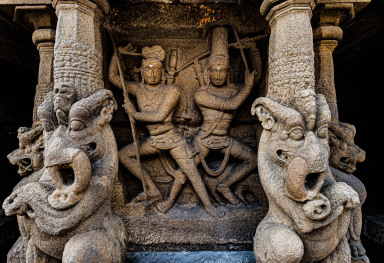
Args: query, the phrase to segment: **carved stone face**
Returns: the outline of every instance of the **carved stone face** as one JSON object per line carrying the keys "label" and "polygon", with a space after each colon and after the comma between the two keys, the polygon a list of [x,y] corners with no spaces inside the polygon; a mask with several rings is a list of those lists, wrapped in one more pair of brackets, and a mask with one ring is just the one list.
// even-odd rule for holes
{"label": "carved stone face", "polygon": [[7,156],[11,164],[19,166],[18,174],[22,176],[27,176],[36,171],[40,170],[44,165],[43,157],[44,143],[43,132],[42,127],[37,127],[33,129],[29,129],[24,127],[19,129],[18,133],[19,143],[20,147],[11,153]]}
{"label": "carved stone face", "polygon": [[355,127],[351,125],[344,123],[337,122],[339,123],[331,123],[329,130],[329,134],[330,156],[329,160],[331,165],[335,168],[342,170],[349,174],[355,172],[356,168],[356,164],[365,161],[365,151],[360,148],[355,144],[354,139],[356,132]]}
{"label": "carved stone face", "polygon": [[143,60],[141,72],[144,79],[145,83],[152,85],[156,85],[161,83],[162,82],[163,68],[161,61],[154,59],[150,58],[150,59]]}
{"label": "carved stone face", "polygon": [[76,100],[76,96],[74,87],[70,85],[66,84],[58,84],[60,85],[55,85],[54,90],[54,109],[56,112],[59,108],[60,109],[65,112],[68,113],[71,106]]}
{"label": "carved stone face", "polygon": [[76,95],[75,88],[68,84],[62,83],[54,86],[54,109],[56,113],[57,119],[59,124],[66,124],[68,120],[68,116],[67,115],[71,106],[76,100]]}
{"label": "carved stone face", "polygon": [[53,131],[44,131],[51,133],[49,137],[46,136],[45,165],[48,172],[55,182],[56,189],[48,199],[51,206],[57,209],[64,209],[73,205],[78,202],[89,183],[92,172],[92,164],[102,157],[107,147],[104,128],[111,119],[115,104],[111,92],[104,90],[99,90],[92,95],[73,104],[70,108],[68,116],[68,125],[60,125]]}
{"label": "carved stone face", "polygon": [[320,190],[328,168],[328,158],[329,154],[328,137],[328,124],[330,120],[330,114],[326,104],[325,99],[318,107],[315,129],[308,129],[303,116],[299,112],[292,108],[286,107],[269,99],[264,98],[260,100],[260,104],[255,111],[258,115],[262,123],[265,132],[260,141],[260,147],[266,147],[263,151],[273,163],[286,171],[285,184],[286,194],[293,199],[301,202],[309,199],[317,195]]}
{"label": "carved stone face", "polygon": [[218,87],[225,86],[223,85],[227,84],[228,74],[228,64],[220,61],[215,61],[213,62],[212,62],[209,68],[209,74],[210,82],[214,85]]}

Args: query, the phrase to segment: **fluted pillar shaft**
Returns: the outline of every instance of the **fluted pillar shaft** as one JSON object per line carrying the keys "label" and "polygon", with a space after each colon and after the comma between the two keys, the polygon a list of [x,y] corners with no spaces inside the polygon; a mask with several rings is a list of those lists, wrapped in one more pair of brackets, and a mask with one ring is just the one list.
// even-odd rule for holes
{"label": "fluted pillar shaft", "polygon": [[301,90],[314,90],[315,83],[314,68],[313,36],[311,23],[312,11],[315,5],[312,0],[288,0],[276,5],[276,1],[270,0],[264,0],[261,6],[261,13],[265,15],[271,29],[271,33],[269,43],[269,64],[268,91],[267,96],[288,106],[295,104],[293,100],[297,97],[295,93]]}
{"label": "fluted pillar shaft", "polygon": [[96,1],[80,0],[56,0],[53,3],[58,19],[56,33],[56,40],[54,50],[55,57],[54,62],[54,77],[55,87],[59,87],[63,85],[68,85],[74,87],[76,94],[78,100],[88,96],[95,91],[104,87],[102,71],[102,51],[100,27],[100,22],[103,17],[109,10],[109,6],[107,1],[100,0]]}
{"label": "fluted pillar shaft", "polygon": [[47,93],[53,90],[53,66],[54,50],[55,34],[55,30],[48,28],[43,28],[35,30],[32,36],[32,40],[37,47],[40,57],[39,69],[38,78],[38,83],[36,87],[35,100],[34,98],[33,120],[34,125],[38,122],[37,111],[38,106],[43,102]]}

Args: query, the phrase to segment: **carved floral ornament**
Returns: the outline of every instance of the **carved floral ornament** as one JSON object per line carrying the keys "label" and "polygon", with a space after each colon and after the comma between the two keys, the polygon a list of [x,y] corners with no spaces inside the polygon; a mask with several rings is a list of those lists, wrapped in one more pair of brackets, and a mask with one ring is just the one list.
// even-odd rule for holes
{"label": "carved floral ornament", "polygon": [[[360,241],[361,223],[361,206],[367,193],[361,182],[351,174],[365,157],[365,152],[354,144],[355,130],[353,126],[333,121],[326,98],[315,91],[315,70],[311,15],[314,1],[266,1],[261,6],[270,21],[268,63],[262,61],[262,50],[265,34],[255,36],[242,32],[243,28],[222,26],[207,27],[209,41],[186,43],[178,39],[156,40],[127,38],[127,46],[117,46],[112,33],[113,58],[106,58],[101,47],[101,8],[108,10],[99,0],[94,3],[55,1],[58,19],[53,68],[53,88],[36,110],[39,120],[33,128],[20,128],[18,136],[21,147],[7,156],[11,163],[20,167],[18,173],[25,177],[4,202],[3,207],[7,215],[18,215],[21,236],[8,255],[8,262],[123,262],[130,245],[143,248],[147,244],[161,247],[163,240],[182,246],[199,236],[202,245],[207,245],[204,234],[209,237],[219,237],[227,242],[252,242],[251,236],[241,241],[242,227],[256,231],[253,244],[256,262],[332,262],[345,263],[359,260],[370,262]],[[126,119],[111,121],[118,108],[117,101],[122,101]],[[265,97],[257,95],[263,85],[268,85]],[[103,64],[108,64],[108,76],[103,79]],[[204,224],[222,229],[205,231]],[[80,25],[84,27],[73,27],[74,33],[67,31],[70,25]],[[86,24],[95,31],[84,30]],[[259,216],[262,222],[250,219]],[[196,237],[189,229],[196,229]],[[217,245],[211,238],[209,245]],[[255,132],[259,126],[262,134]]]}

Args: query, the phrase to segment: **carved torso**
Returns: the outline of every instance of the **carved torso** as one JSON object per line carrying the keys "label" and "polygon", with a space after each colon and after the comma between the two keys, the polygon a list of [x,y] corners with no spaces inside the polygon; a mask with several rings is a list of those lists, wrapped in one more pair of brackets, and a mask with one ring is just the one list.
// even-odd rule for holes
{"label": "carved torso", "polygon": [[[200,110],[204,120],[201,126],[201,129],[206,132],[209,132],[214,135],[227,135],[231,123],[235,115],[236,111],[223,111],[222,109],[213,107],[207,107],[197,104]],[[236,95],[238,90],[238,87],[230,83],[227,87],[220,89],[215,88],[210,85],[204,92],[211,96],[215,96],[224,99],[229,99]]]}
{"label": "carved torso", "polygon": [[[141,83],[130,83],[131,87],[134,87],[133,91],[136,97],[137,101],[138,108],[140,112],[158,112],[163,102],[166,95],[174,86],[166,85],[161,85],[156,89],[153,90],[148,88],[145,84]],[[170,112],[162,122],[158,123],[146,123],[146,127],[151,135],[157,135],[162,134],[174,128],[172,121],[174,110],[171,110]]]}

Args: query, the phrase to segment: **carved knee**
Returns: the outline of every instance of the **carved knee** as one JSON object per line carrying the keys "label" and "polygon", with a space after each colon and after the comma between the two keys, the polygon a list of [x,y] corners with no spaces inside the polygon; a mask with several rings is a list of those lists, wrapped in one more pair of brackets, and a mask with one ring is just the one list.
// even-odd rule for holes
{"label": "carved knee", "polygon": [[304,246],[300,238],[294,231],[287,227],[282,225],[273,224],[267,223],[261,223],[257,228],[255,237],[254,242],[254,251],[256,262],[270,262],[289,263],[300,262],[304,253]]}
{"label": "carved knee", "polygon": [[80,263],[84,262],[91,263],[112,263],[111,255],[108,250],[108,241],[104,236],[102,231],[98,232],[95,231],[77,235],[73,237],[69,240],[65,246],[63,254],[62,263]]}

